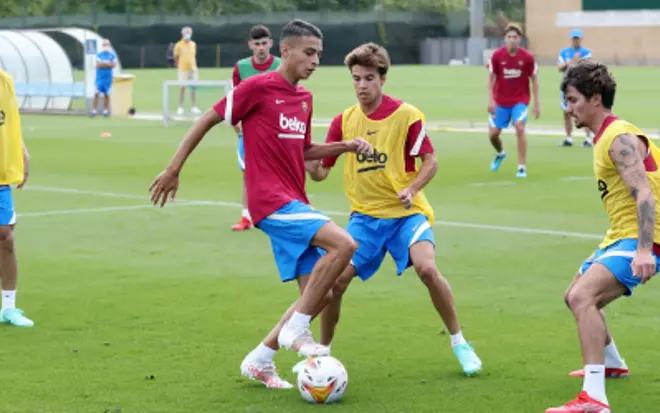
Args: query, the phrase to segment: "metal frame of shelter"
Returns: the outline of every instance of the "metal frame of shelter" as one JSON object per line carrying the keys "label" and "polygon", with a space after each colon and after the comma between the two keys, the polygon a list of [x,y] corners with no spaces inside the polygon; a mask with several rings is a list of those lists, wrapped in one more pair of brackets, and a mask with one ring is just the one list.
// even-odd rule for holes
{"label": "metal frame of shelter", "polygon": [[[87,29],[72,27],[66,28],[48,28],[29,30],[0,30],[0,67],[13,76],[17,91],[17,97],[21,110],[36,111],[70,111],[74,100],[80,98],[85,98],[85,111],[89,110],[95,91],[96,63],[96,54],[103,38],[99,34]],[[84,82],[76,82],[70,59],[62,46],[50,36],[47,32],[58,32],[69,36],[76,40],[84,52]],[[121,63],[117,57],[117,65],[114,70],[115,74],[121,72]]]}

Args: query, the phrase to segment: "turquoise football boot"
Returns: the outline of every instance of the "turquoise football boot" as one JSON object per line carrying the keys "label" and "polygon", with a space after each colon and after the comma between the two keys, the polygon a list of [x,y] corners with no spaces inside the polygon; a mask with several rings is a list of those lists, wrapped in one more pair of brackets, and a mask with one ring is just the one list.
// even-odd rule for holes
{"label": "turquoise football boot", "polygon": [[34,326],[34,322],[24,316],[24,312],[19,309],[5,309],[0,312],[0,323],[4,323],[19,327],[30,327]]}
{"label": "turquoise football boot", "polygon": [[502,161],[506,158],[507,154],[504,152],[500,153],[502,154],[497,154],[494,159],[491,163],[490,170],[494,172],[498,171],[501,165]]}
{"label": "turquoise football boot", "polygon": [[471,376],[481,371],[482,367],[482,362],[476,354],[472,347],[466,343],[465,344],[461,344],[453,348],[454,353],[458,360],[463,370],[466,375]]}

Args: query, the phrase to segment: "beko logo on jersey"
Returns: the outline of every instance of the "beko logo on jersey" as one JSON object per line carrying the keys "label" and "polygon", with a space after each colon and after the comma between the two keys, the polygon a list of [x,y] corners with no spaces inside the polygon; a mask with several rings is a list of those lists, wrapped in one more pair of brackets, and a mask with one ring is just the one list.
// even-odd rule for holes
{"label": "beko logo on jersey", "polygon": [[[359,166],[358,173],[385,168],[388,159],[388,155],[384,152],[380,152],[374,147],[373,153],[369,154],[360,153],[356,155],[356,158]],[[376,164],[374,165],[364,166],[361,164]]]}
{"label": "beko logo on jersey", "polygon": [[280,128],[287,131],[300,133],[301,134],[305,134],[307,130],[307,126],[305,122],[300,121],[297,117],[289,118],[285,116],[285,115],[281,113],[279,118]]}
{"label": "beko logo on jersey", "polygon": [[518,69],[512,69],[504,68],[503,70],[503,74],[505,79],[517,78],[521,77],[522,73],[522,70]]}

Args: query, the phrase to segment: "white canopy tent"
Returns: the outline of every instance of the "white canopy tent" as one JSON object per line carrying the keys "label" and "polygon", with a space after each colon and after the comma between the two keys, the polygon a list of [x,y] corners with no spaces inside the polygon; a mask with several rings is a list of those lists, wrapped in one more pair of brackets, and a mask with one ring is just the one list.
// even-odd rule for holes
{"label": "white canopy tent", "polygon": [[[96,63],[96,54],[103,38],[98,34],[90,30],[78,28],[47,28],[34,30],[0,30],[0,67],[11,74],[16,85],[18,100],[22,110],[59,111],[69,111],[75,98],[84,98],[86,102],[86,109],[90,107],[95,91]],[[63,47],[47,34],[49,32],[57,32],[65,34],[76,40],[84,52],[84,82],[76,82],[71,62]],[[117,57],[117,65],[114,71],[117,75],[121,70],[121,63]]]}

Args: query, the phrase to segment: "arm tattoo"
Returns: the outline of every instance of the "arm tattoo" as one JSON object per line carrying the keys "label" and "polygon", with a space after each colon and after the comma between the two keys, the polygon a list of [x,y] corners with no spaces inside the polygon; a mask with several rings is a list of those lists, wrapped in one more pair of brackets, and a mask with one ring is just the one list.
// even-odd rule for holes
{"label": "arm tattoo", "polygon": [[610,148],[609,154],[631,195],[637,201],[637,211],[639,238],[639,248],[652,248],[654,242],[655,228],[655,198],[653,192],[651,191],[643,162],[642,148],[639,147],[639,140],[636,136],[625,134],[617,137]]}

